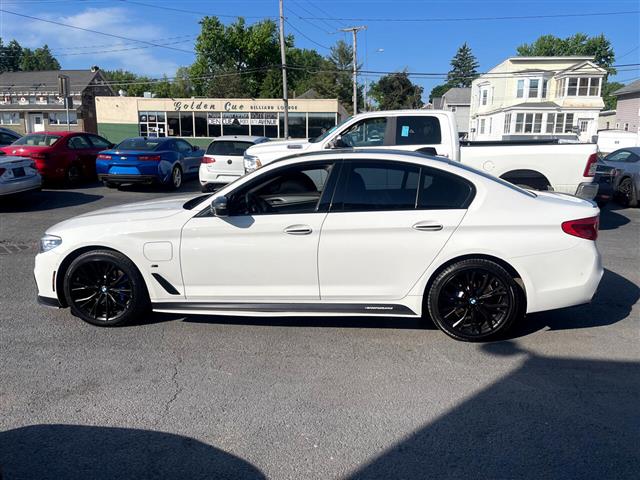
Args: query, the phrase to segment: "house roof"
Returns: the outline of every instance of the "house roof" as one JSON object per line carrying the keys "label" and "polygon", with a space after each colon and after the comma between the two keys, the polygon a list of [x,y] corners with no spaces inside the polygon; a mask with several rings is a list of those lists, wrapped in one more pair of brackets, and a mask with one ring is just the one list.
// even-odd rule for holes
{"label": "house roof", "polygon": [[586,70],[590,72],[596,71],[603,74],[606,74],[606,70],[597,65],[592,61],[588,60],[576,64],[569,67],[557,73],[557,75],[561,75],[574,72],[577,73],[581,73],[580,71]]}
{"label": "house roof", "polygon": [[82,91],[98,77],[98,80],[103,80],[102,74],[99,69],[95,71],[85,70],[52,70],[48,71],[34,71],[4,72],[0,74],[0,92],[8,93],[13,92],[56,92],[58,89],[58,75],[65,75],[69,76],[71,90],[75,92]]}
{"label": "house roof", "polygon": [[434,109],[438,110],[442,108],[443,102],[443,97],[434,97],[433,100],[433,109]]}
{"label": "house roof", "polygon": [[617,96],[627,94],[640,92],[640,80],[637,80],[613,92],[612,95]]}
{"label": "house roof", "polygon": [[568,61],[572,60],[579,61],[591,61],[595,57],[589,56],[516,56],[514,57],[509,57],[508,60],[512,62],[531,61]]}
{"label": "house roof", "polygon": [[518,104],[507,107],[509,108],[560,108],[560,105],[554,102],[549,101],[545,102],[525,102]]}
{"label": "house roof", "polygon": [[450,105],[470,105],[471,101],[471,87],[465,87],[463,88],[459,87],[455,87],[450,89],[443,95],[442,99],[446,100],[446,103]]}

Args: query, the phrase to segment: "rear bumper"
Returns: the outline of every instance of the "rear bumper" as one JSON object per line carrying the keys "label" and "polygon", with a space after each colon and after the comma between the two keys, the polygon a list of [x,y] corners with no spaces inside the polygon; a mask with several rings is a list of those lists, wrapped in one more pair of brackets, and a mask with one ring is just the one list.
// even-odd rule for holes
{"label": "rear bumper", "polygon": [[232,170],[228,171],[211,169],[205,164],[201,164],[199,171],[199,180],[202,185],[213,184],[224,185],[236,180],[244,175],[244,171],[236,171]]}
{"label": "rear bumper", "polygon": [[107,181],[117,183],[143,183],[150,184],[156,182],[160,180],[158,176],[154,175],[137,175],[115,174],[98,174],[98,179],[101,181]]}
{"label": "rear bumper", "polygon": [[35,175],[28,177],[15,179],[8,182],[0,183],[0,196],[8,195],[40,189],[42,184],[42,179],[40,175]]}

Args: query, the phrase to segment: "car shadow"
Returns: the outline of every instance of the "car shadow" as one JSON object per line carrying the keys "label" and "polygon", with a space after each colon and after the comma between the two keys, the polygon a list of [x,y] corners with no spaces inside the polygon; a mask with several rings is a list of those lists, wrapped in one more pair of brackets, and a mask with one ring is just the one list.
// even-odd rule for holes
{"label": "car shadow", "polygon": [[640,298],[640,288],[634,283],[606,268],[596,295],[590,304],[543,312],[530,314],[510,331],[507,337],[512,338],[522,337],[543,329],[554,330],[561,330],[600,327],[614,324],[629,317],[633,307]]}
{"label": "car shadow", "polygon": [[192,438],[163,432],[135,429],[77,425],[55,425],[32,425],[0,433],[0,477],[7,480],[30,479],[100,480],[105,479],[231,479],[265,479],[265,475],[245,460]]}
{"label": "car shadow", "polygon": [[625,208],[611,202],[610,202],[602,209],[601,208],[599,229],[603,231],[612,230],[616,229],[627,224],[631,221],[627,216],[622,213],[617,212]]}
{"label": "car shadow", "polygon": [[169,193],[173,194],[201,192],[201,186],[199,182],[193,180],[197,180],[197,176],[191,176],[189,177],[184,177],[182,186],[177,190],[172,190],[169,186],[156,183],[148,184],[135,183],[131,184],[125,184],[118,187],[118,190],[129,192],[152,193]]}
{"label": "car shadow", "polygon": [[[387,449],[346,477],[351,480],[396,479],[464,479],[469,478],[538,480],[543,479],[637,479],[640,472],[638,464],[638,443],[640,439],[640,421],[638,417],[638,393],[640,389],[640,362],[606,361],[550,357],[519,349],[515,342],[505,341],[478,346],[486,355],[487,363],[499,361],[490,357],[518,356],[521,360],[518,368],[459,404],[434,421],[420,428]],[[426,412],[437,407],[429,395],[425,395],[423,408]],[[468,367],[472,370],[486,368],[480,363]]]}
{"label": "car shadow", "polygon": [[5,213],[28,212],[42,211],[82,205],[94,202],[103,198],[103,195],[89,194],[75,191],[63,190],[45,190],[33,192],[27,192],[23,194],[12,196],[2,200],[0,204],[0,212]]}

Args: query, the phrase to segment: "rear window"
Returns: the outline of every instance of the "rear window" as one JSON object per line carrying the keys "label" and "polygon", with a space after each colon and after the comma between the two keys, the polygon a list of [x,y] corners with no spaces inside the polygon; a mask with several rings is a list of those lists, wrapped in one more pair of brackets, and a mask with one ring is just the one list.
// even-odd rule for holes
{"label": "rear window", "polygon": [[154,139],[131,138],[123,141],[117,145],[116,150],[139,150],[148,151],[155,150],[157,146],[164,142],[162,141],[164,140]]}
{"label": "rear window", "polygon": [[20,138],[13,143],[13,145],[35,146],[42,147],[46,147],[54,145],[61,137],[60,135],[36,134],[29,134]]}
{"label": "rear window", "polygon": [[412,145],[437,144],[441,144],[441,132],[440,123],[437,117],[421,115],[423,116],[401,116],[397,117],[396,126],[396,132],[395,145]]}
{"label": "rear window", "polygon": [[234,141],[213,141],[207,149],[206,154],[213,155],[243,156],[246,150],[254,144],[252,142]]}

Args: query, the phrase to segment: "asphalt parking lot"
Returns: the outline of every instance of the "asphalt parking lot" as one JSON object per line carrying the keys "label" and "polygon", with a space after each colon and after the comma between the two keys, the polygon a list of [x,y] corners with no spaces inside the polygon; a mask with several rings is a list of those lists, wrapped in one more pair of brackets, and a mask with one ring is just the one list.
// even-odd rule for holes
{"label": "asphalt parking lot", "polygon": [[[291,479],[546,478],[639,478],[640,447],[640,209],[607,208],[602,212],[599,244],[607,270],[593,304],[529,316],[508,341],[484,344],[454,342],[433,327],[422,328],[417,321],[379,318],[241,318],[153,315],[128,328],[102,329],[85,324],[67,312],[38,307],[32,273],[36,242],[48,226],[69,217],[98,208],[169,195],[164,190],[139,187],[114,192],[97,184],[71,190],[50,190],[0,203],[0,474],[1,479],[143,478],[193,479],[250,478]],[[199,192],[196,180],[185,184],[182,191]]]}

